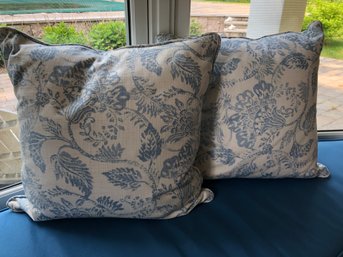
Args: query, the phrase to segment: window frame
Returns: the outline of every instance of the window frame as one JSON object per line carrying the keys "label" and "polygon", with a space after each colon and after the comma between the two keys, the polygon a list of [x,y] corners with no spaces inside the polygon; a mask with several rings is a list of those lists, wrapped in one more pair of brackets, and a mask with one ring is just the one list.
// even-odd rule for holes
{"label": "window frame", "polygon": [[129,45],[146,44],[154,43],[156,36],[162,33],[167,33],[175,35],[177,37],[187,37],[189,33],[191,0],[127,0],[126,2],[126,15],[125,15],[127,27],[127,37]]}
{"label": "window frame", "polygon": [[21,182],[19,182],[12,185],[10,185],[0,190],[0,212],[5,210],[9,208],[6,206],[6,202],[12,197],[16,195],[24,195],[24,191],[23,186]]}

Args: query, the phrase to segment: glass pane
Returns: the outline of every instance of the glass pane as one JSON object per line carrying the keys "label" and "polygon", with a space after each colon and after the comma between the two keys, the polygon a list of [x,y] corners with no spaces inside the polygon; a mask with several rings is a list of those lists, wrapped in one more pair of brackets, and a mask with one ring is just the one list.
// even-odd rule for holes
{"label": "glass pane", "polygon": [[250,5],[248,0],[215,1],[195,0],[191,0],[191,14],[190,35],[199,35],[203,33],[212,32],[216,32],[223,36],[232,37],[245,36],[248,23],[249,11]]}
{"label": "glass pane", "polygon": [[[330,58],[324,57],[322,53],[320,66],[319,71],[318,83],[319,85],[318,89],[317,112],[317,120],[318,130],[343,130],[343,58],[339,59],[331,57]],[[342,52],[343,54],[343,39],[340,44],[341,44]],[[328,46],[324,46],[324,50],[325,48]]]}
{"label": "glass pane", "polygon": [[[318,78],[318,99],[317,112],[318,130],[343,130],[343,4],[341,0],[308,0],[308,4],[304,21],[304,27],[306,27],[306,22],[312,22],[308,20],[309,16],[312,20],[320,20],[324,23],[331,19],[333,20],[334,28],[329,31],[326,28],[326,41],[322,52]],[[216,1],[206,0],[192,0],[191,5],[191,16],[190,35],[199,35],[203,33],[212,31],[228,37],[245,37],[246,33],[250,7],[249,0],[221,0]]]}
{"label": "glass pane", "polygon": [[[0,2],[0,26],[9,26],[13,27],[50,44],[77,43],[86,45],[103,50],[113,49],[126,44],[124,0],[66,0],[62,1],[44,0],[6,0]],[[0,56],[0,189],[12,184],[20,181],[21,160],[20,156],[19,133],[16,111],[16,100],[11,82]],[[107,34],[112,36],[104,40],[103,35]],[[62,36],[65,31],[69,32],[69,36]],[[110,30],[113,33],[105,33]],[[110,42],[105,44],[104,41]]]}

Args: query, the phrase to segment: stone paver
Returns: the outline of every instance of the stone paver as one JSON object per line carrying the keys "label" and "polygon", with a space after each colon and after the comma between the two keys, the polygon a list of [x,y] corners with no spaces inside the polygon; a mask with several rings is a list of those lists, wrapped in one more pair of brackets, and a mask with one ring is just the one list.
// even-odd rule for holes
{"label": "stone paver", "polygon": [[339,60],[327,58],[321,58],[318,80],[319,85],[318,90],[317,118],[319,130],[332,129],[343,129],[343,60]]}
{"label": "stone paver", "polygon": [[1,110],[5,110],[12,111],[12,112],[16,111],[16,106],[17,102],[13,89],[12,84],[6,72],[2,74],[0,74],[0,108]]}
{"label": "stone paver", "polygon": [[191,14],[192,16],[203,15],[225,15],[229,16],[231,15],[235,16],[244,15],[248,15],[250,11],[250,5],[248,4],[225,3],[213,2],[200,2],[192,1],[191,4]]}

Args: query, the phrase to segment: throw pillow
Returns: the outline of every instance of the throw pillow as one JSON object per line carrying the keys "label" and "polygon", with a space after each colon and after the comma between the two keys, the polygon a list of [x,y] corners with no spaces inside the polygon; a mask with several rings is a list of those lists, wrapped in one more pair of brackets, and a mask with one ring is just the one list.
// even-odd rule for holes
{"label": "throw pillow", "polygon": [[16,196],[8,201],[8,206],[15,211],[25,211],[35,221],[54,219],[87,217],[160,218],[171,218],[186,214],[199,203],[210,201],[213,196],[210,190],[201,188],[203,175],[193,165],[199,144],[202,101],[207,88],[214,61],[220,44],[220,37],[215,34],[208,34],[198,38],[150,46],[129,47],[106,52],[79,45],[47,45],[12,28],[0,28],[0,46],[18,101],[18,114],[23,165],[22,178],[25,196]]}
{"label": "throw pillow", "polygon": [[195,164],[203,173],[206,178],[242,177],[247,178],[272,178],[295,177],[304,178],[317,177],[327,177],[329,173],[325,166],[317,164],[317,136],[316,117],[317,77],[320,55],[323,44],[323,30],[320,22],[313,22],[306,31],[299,33],[291,32],[268,36],[254,40],[246,38],[223,38],[222,43],[214,69],[214,76],[204,100],[201,134],[201,143]]}

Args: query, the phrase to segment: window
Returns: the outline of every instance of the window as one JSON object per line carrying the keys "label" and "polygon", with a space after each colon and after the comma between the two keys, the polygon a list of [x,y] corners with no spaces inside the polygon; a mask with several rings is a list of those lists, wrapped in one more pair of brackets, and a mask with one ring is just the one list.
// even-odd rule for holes
{"label": "window", "polygon": [[[75,27],[76,33],[81,32],[86,39],[89,29],[96,23],[116,20],[125,22],[126,32],[126,43],[131,44],[138,44],[153,43],[157,35],[161,33],[170,33],[180,37],[188,36],[189,31],[194,35],[212,31],[228,36],[242,36],[257,37],[282,31],[295,30],[300,29],[306,6],[306,0],[299,1],[295,0],[278,1],[262,0],[242,0],[243,4],[197,0],[119,0],[115,1],[95,0],[64,1],[52,4],[51,0],[31,1],[12,1],[0,1],[0,26],[8,25],[16,27],[38,38],[43,36],[41,27],[52,25],[62,22]],[[10,82],[3,66],[0,65],[0,120],[3,124],[0,129],[0,141],[0,163],[5,163],[0,169],[0,196],[2,200],[12,194],[14,190],[19,190],[20,186],[1,191],[1,189],[12,183],[20,181],[20,167],[18,145],[19,136],[15,115],[15,99]],[[342,50],[336,50],[340,52],[341,60],[323,56],[320,68],[318,99],[318,130],[343,130],[343,86],[342,82],[343,70]],[[342,49],[343,41],[338,39],[338,46]],[[89,44],[88,38],[84,43]]]}

